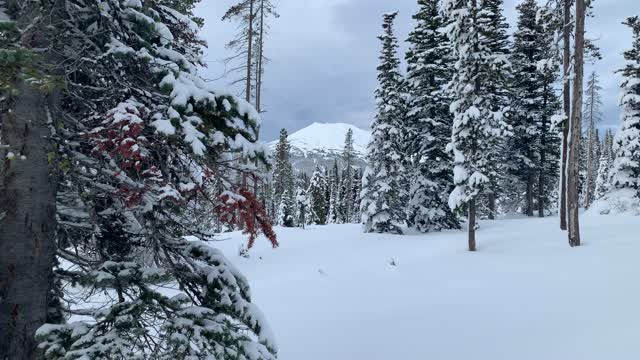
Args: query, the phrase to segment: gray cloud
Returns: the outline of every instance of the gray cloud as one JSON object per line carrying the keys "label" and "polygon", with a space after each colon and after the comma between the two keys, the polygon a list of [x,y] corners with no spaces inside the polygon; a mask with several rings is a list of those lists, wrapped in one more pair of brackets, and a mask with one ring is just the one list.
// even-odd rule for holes
{"label": "gray cloud", "polygon": [[[404,40],[413,26],[411,17],[417,8],[415,0],[276,0],[281,17],[273,22],[266,47],[267,55],[272,59],[266,70],[264,98],[266,112],[263,116],[263,139],[268,140],[275,138],[282,127],[295,131],[313,122],[348,122],[367,129],[375,110],[373,95],[376,85],[376,70],[379,44],[376,37],[380,32],[381,14],[398,10],[397,31],[400,40]],[[618,121],[617,95],[620,78],[613,73],[623,65],[622,51],[630,45],[632,35],[621,22],[627,17],[640,12],[640,0],[595,0],[594,19],[589,19],[587,25],[589,37],[597,39],[605,59],[587,67],[587,71],[596,70],[603,80],[605,104],[605,126],[616,126]],[[202,36],[210,43],[206,56],[209,68],[205,70],[205,76],[212,79],[219,78],[224,72],[224,66],[218,61],[227,55],[224,45],[232,36],[235,30],[235,24],[219,21],[223,14],[233,0],[203,1],[197,12],[207,21]],[[505,0],[505,13],[511,24],[515,25],[515,12],[516,0]],[[220,79],[215,82],[219,87],[226,87],[231,79]],[[401,52],[407,47],[402,42]]]}

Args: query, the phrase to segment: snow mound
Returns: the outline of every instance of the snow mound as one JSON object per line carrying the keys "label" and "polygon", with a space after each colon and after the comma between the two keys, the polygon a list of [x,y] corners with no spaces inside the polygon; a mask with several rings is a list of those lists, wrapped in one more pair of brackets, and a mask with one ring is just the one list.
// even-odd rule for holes
{"label": "snow mound", "polygon": [[619,190],[616,190],[609,193],[602,198],[593,203],[588,212],[591,215],[629,215],[640,216],[640,199],[637,192],[631,189],[623,189]]}
{"label": "snow mound", "polygon": [[[354,125],[343,123],[320,123],[314,122],[314,123],[300,130],[289,135],[288,139],[293,149],[299,150],[306,155],[311,152],[338,152],[343,150],[345,137],[349,129],[353,130],[354,147],[355,153],[365,154],[368,143],[371,135],[368,131],[360,129]],[[270,147],[274,148],[278,141],[269,142]]]}

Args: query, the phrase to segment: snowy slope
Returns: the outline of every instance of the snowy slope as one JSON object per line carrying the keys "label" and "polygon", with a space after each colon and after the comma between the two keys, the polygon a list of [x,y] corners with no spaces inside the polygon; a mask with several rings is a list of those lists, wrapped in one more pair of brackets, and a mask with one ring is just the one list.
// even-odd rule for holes
{"label": "snowy slope", "polygon": [[[302,129],[289,135],[288,137],[291,147],[292,162],[294,169],[309,173],[313,172],[316,165],[328,167],[332,165],[335,159],[340,159],[344,146],[345,137],[349,129],[353,130],[354,147],[356,158],[356,166],[363,167],[367,148],[370,136],[369,132],[361,129],[353,125],[344,123],[314,123]],[[271,149],[275,149],[277,141],[274,141],[268,144]]]}
{"label": "snowy slope", "polygon": [[638,217],[586,216],[581,221],[585,247],[570,249],[556,218],[503,220],[482,223],[478,234],[479,252],[466,252],[465,233],[460,231],[410,236],[362,234],[358,225],[336,225],[306,229],[278,229],[282,247],[273,251],[260,239],[249,260],[237,256],[237,249],[244,236],[236,233],[226,235],[230,240],[218,244],[251,281],[254,302],[264,311],[279,341],[280,360],[393,360],[426,359],[449,360],[578,360],[640,359],[640,306],[640,267],[638,263],[640,244],[637,234]]}
{"label": "snowy slope", "polygon": [[[370,133],[353,125],[344,123],[314,123],[302,129],[289,135],[288,139],[293,148],[306,153],[317,151],[342,151],[346,134],[350,128],[353,132],[354,144],[354,149],[357,153],[364,154],[370,137]],[[278,142],[273,142],[272,147]]]}

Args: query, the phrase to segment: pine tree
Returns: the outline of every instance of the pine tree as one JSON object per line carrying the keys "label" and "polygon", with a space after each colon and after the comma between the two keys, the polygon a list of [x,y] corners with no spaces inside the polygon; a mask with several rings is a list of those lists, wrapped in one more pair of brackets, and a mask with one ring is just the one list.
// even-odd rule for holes
{"label": "pine tree", "polygon": [[233,40],[226,44],[227,48],[233,51],[233,55],[225,60],[230,66],[230,72],[240,74],[238,79],[233,80],[232,84],[243,83],[245,101],[255,104],[258,111],[262,111],[261,102],[261,94],[264,70],[266,59],[264,55],[264,40],[268,26],[267,22],[269,17],[279,17],[271,0],[241,0],[229,8],[225,13],[222,19],[224,21],[235,21],[239,23],[238,31]]}
{"label": "pine tree", "polygon": [[329,199],[329,208],[327,218],[327,223],[333,224],[334,223],[338,223],[339,209],[340,202],[339,192],[340,176],[338,166],[337,159],[335,159],[334,164],[330,172],[329,179],[329,190],[330,194]]}
{"label": "pine tree", "polygon": [[450,195],[449,202],[451,209],[459,209],[466,206],[469,213],[469,251],[476,251],[475,231],[476,223],[476,208],[478,195],[491,186],[491,177],[495,177],[496,161],[496,145],[501,137],[505,135],[507,126],[503,115],[507,109],[500,106],[502,89],[496,93],[495,76],[510,65],[502,53],[493,53],[491,49],[492,41],[486,34],[497,33],[498,29],[492,28],[492,14],[476,0],[467,1],[461,0],[445,0],[442,8],[444,13],[451,21],[448,31],[449,38],[452,43],[453,53],[456,59],[454,75],[448,86],[452,100],[450,108],[454,116],[451,141],[446,148],[453,154],[454,164],[454,182],[455,188]]}
{"label": "pine tree", "polygon": [[[293,194],[294,184],[294,176],[292,166],[290,160],[290,146],[286,129],[281,129],[279,140],[275,147],[273,172],[272,174],[273,198],[276,208],[280,209],[283,199],[283,195],[287,190],[290,195]],[[289,202],[284,206],[292,209],[294,206],[294,202]]]}
{"label": "pine tree", "polygon": [[640,71],[640,18],[635,16],[628,18],[624,23],[633,30],[633,39],[632,48],[624,52],[624,57],[627,63],[624,68],[619,71],[623,77],[621,88],[620,104],[622,108],[622,124],[615,137],[614,145],[615,157],[612,173],[612,184],[617,189],[629,189],[633,191],[636,197],[640,197]]}
{"label": "pine tree", "polygon": [[[197,75],[204,44],[198,37],[199,25],[192,12],[196,2],[116,1],[77,0],[65,8],[66,21],[55,23],[48,31],[58,31],[54,48],[61,58],[65,85],[60,109],[64,116],[56,116],[53,128],[58,151],[48,157],[60,170],[57,199],[57,226],[58,256],[68,264],[53,271],[62,303],[70,304],[65,315],[82,314],[74,323],[47,324],[36,333],[46,358],[121,359],[152,358],[275,359],[277,350],[265,319],[252,302],[247,281],[218,250],[212,247],[213,233],[199,230],[189,210],[195,202],[209,201],[223,224],[242,223],[251,246],[261,232],[277,246],[270,222],[254,193],[238,180],[256,175],[256,166],[244,166],[239,158],[265,165],[267,160],[258,141],[259,117],[255,109],[239,98],[214,90]],[[220,186],[212,196],[206,190]],[[185,236],[197,236],[200,240],[186,240]]]}
{"label": "pine tree", "polygon": [[402,122],[406,114],[403,96],[403,80],[399,70],[400,61],[397,56],[397,39],[393,32],[393,23],[398,13],[384,14],[383,33],[379,38],[382,43],[382,51],[378,68],[378,75],[379,87],[375,93],[377,104],[377,112],[371,126],[372,133],[367,152],[367,167],[363,175],[360,209],[365,232],[392,233],[402,234],[400,226],[404,221],[404,205],[402,201],[403,191],[400,187],[403,182],[402,177],[405,171],[402,165]]}
{"label": "pine tree", "polygon": [[610,191],[610,177],[611,171],[613,164],[613,152],[608,146],[610,134],[607,130],[604,141],[602,145],[602,150],[600,155],[594,194],[595,194],[594,200],[599,200]]}
{"label": "pine tree", "polygon": [[[34,359],[38,357],[37,344],[34,337],[36,329],[45,322],[60,322],[62,305],[57,294],[61,288],[59,280],[53,278],[56,226],[55,212],[56,182],[58,178],[57,145],[53,138],[51,119],[60,117],[62,73],[59,42],[61,30],[55,27],[65,20],[63,3],[56,1],[42,2],[0,1],[0,158],[4,161],[0,173],[0,359]],[[47,309],[47,305],[55,305],[55,309]]]}
{"label": "pine tree", "polygon": [[551,119],[558,105],[553,88],[559,66],[553,43],[553,14],[540,7],[535,0],[526,0],[518,5],[518,27],[514,35],[514,47],[511,57],[514,70],[513,90],[518,96],[514,98],[514,109],[511,123],[514,135],[509,139],[508,152],[509,173],[518,181],[511,185],[513,193],[525,193],[524,202],[521,206],[529,216],[533,216],[536,209],[540,217],[544,216],[545,204],[553,191],[557,169],[557,133],[552,130]]}
{"label": "pine tree", "polygon": [[354,158],[353,137],[353,133],[352,129],[349,129],[345,137],[345,144],[343,149],[342,158],[344,164],[342,173],[343,175],[340,184],[340,191],[339,214],[341,223],[350,223],[352,218],[353,208],[354,207],[353,198],[350,194],[353,188],[354,179],[353,176],[353,162]]}
{"label": "pine tree", "polygon": [[327,224],[328,203],[326,205],[326,197],[327,185],[326,178],[323,171],[317,166],[310,180],[310,184],[307,192],[307,196],[309,204],[309,215],[308,221],[310,224],[323,225]]}
{"label": "pine tree", "polygon": [[408,40],[410,47],[406,55],[408,65],[407,78],[409,98],[408,105],[408,137],[406,141],[408,145],[407,156],[410,160],[410,198],[407,211],[407,223],[422,232],[435,231],[460,227],[457,218],[447,206],[446,195],[451,190],[452,176],[450,167],[451,157],[445,150],[450,138],[452,118],[449,112],[449,100],[444,91],[444,87],[452,75],[452,57],[450,44],[445,33],[445,21],[439,13],[437,1],[419,0],[419,10],[413,17],[417,22],[415,29],[410,34]]}
{"label": "pine tree", "polygon": [[308,202],[305,188],[299,187],[296,193],[296,222],[298,226],[304,229],[307,222]]}
{"label": "pine tree", "polygon": [[599,143],[597,136],[596,124],[602,120],[601,108],[603,104],[601,94],[602,88],[599,83],[599,78],[596,72],[592,72],[587,82],[583,112],[583,118],[587,127],[587,142],[588,146],[586,164],[586,179],[584,199],[584,204],[587,209],[594,200],[595,182],[597,175],[596,159],[598,159],[597,149],[596,147]]}
{"label": "pine tree", "polygon": [[289,190],[285,190],[282,194],[280,200],[277,214],[277,218],[276,223],[281,226],[286,227],[295,227],[295,219],[296,211],[294,206],[295,202],[293,195]]}

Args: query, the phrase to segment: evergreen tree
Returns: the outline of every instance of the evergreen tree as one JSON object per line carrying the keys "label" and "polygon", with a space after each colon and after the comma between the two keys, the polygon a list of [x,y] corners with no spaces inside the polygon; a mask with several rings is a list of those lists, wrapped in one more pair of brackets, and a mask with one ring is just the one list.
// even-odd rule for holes
{"label": "evergreen tree", "polygon": [[294,206],[295,204],[295,200],[292,194],[289,190],[285,190],[281,196],[281,200],[279,204],[277,216],[277,224],[284,227],[295,227],[295,219],[296,211]]}
{"label": "evergreen tree", "polygon": [[583,118],[587,127],[587,140],[586,181],[584,199],[584,204],[587,209],[594,200],[595,184],[597,176],[597,171],[596,160],[599,159],[597,147],[599,143],[599,139],[597,139],[597,133],[596,124],[602,120],[602,115],[601,110],[602,104],[602,98],[600,93],[602,89],[599,83],[599,78],[596,72],[592,72],[587,82],[586,92],[584,97],[585,99],[583,107]]}
{"label": "evergreen tree", "polygon": [[297,191],[296,196],[296,221],[298,226],[304,228],[307,222],[308,201],[305,189],[300,187]]}
{"label": "evergreen tree", "polygon": [[445,150],[450,137],[452,118],[449,112],[449,101],[443,89],[452,75],[452,57],[450,43],[445,33],[445,21],[439,13],[437,1],[418,0],[419,9],[413,18],[418,22],[415,28],[410,34],[408,40],[410,48],[406,55],[408,66],[407,74],[408,110],[408,121],[407,156],[410,160],[410,198],[407,211],[407,223],[422,232],[435,231],[460,227],[457,218],[447,206],[446,195],[451,191],[452,175],[450,167],[451,157]]}
{"label": "evergreen tree", "polygon": [[469,213],[469,251],[475,251],[476,201],[481,192],[491,186],[491,178],[495,178],[496,160],[496,145],[501,137],[505,135],[507,126],[504,115],[507,109],[501,106],[501,90],[496,90],[495,81],[502,78],[501,74],[509,65],[504,54],[492,52],[493,40],[486,35],[499,33],[498,29],[494,28],[491,12],[475,0],[445,0],[442,7],[444,14],[452,21],[447,30],[456,60],[454,67],[454,75],[448,86],[452,100],[450,108],[454,116],[451,142],[446,148],[453,154],[454,164],[454,176],[453,181],[456,186],[449,198],[450,209],[467,208]]}
{"label": "evergreen tree", "polygon": [[290,202],[285,205],[285,208],[293,209],[295,205],[292,196],[285,199],[283,196],[286,190],[291,195],[294,190],[294,176],[292,166],[290,160],[290,153],[291,147],[288,140],[288,134],[286,130],[281,128],[279,140],[275,147],[273,175],[272,185],[273,189],[273,198],[276,208],[280,209],[282,201],[291,200]]}
{"label": "evergreen tree", "polygon": [[[261,231],[277,246],[269,221],[254,193],[239,180],[254,177],[256,166],[244,166],[240,159],[265,165],[265,155],[258,141],[259,115],[246,101],[214,90],[197,75],[204,44],[198,37],[198,19],[193,16],[194,1],[106,1],[77,0],[65,8],[65,21],[57,22],[47,29],[57,34],[54,49],[65,60],[60,63],[65,84],[59,110],[65,114],[55,117],[54,134],[58,152],[47,156],[60,170],[57,199],[57,227],[58,255],[67,265],[54,270],[55,277],[66,315],[83,314],[72,323],[48,324],[36,333],[46,358],[121,359],[205,359],[275,359],[277,350],[262,315],[252,303],[247,281],[211,243],[214,234],[199,230],[189,210],[194,202],[209,201],[224,224],[242,223],[251,246]],[[221,188],[212,196],[206,189]],[[201,241],[186,240],[185,236],[195,236]]]}
{"label": "evergreen tree", "polygon": [[608,193],[610,190],[610,177],[611,171],[613,164],[613,154],[612,150],[608,147],[609,137],[611,136],[608,130],[605,135],[605,139],[602,145],[602,150],[599,158],[599,162],[596,181],[595,186],[594,194],[595,194],[594,200],[598,200]]}
{"label": "evergreen tree", "polygon": [[342,159],[344,163],[342,174],[343,174],[340,185],[340,190],[339,215],[341,223],[349,223],[351,222],[354,205],[353,198],[350,194],[353,188],[354,179],[353,176],[353,161],[354,157],[353,138],[353,133],[352,129],[349,129],[345,137],[345,143],[342,155]]}
{"label": "evergreen tree", "polygon": [[317,166],[310,180],[310,184],[307,193],[310,215],[307,221],[312,224],[321,225],[327,224],[328,205],[326,201],[327,184],[324,172]]}
{"label": "evergreen tree", "polygon": [[524,204],[520,205],[529,216],[533,216],[536,209],[540,217],[544,216],[545,204],[553,191],[557,171],[558,151],[557,133],[552,130],[551,119],[558,105],[553,87],[559,69],[559,64],[553,43],[554,27],[552,14],[539,6],[535,0],[526,0],[517,6],[518,14],[518,26],[514,36],[514,47],[511,57],[514,70],[513,90],[518,96],[514,98],[514,109],[511,123],[514,135],[508,141],[508,153],[509,173],[516,181],[509,186],[513,193],[524,193]]}
{"label": "evergreen tree", "polygon": [[619,71],[623,77],[621,87],[622,91],[620,101],[622,108],[622,124],[615,137],[614,149],[615,157],[612,173],[612,184],[618,189],[630,189],[634,191],[636,197],[640,197],[640,18],[635,16],[628,18],[625,23],[633,30],[633,39],[632,48],[624,52],[624,57],[627,63],[623,69]]}
{"label": "evergreen tree", "polygon": [[338,159],[334,160],[334,164],[329,176],[329,184],[328,184],[330,193],[329,200],[329,208],[327,218],[327,223],[338,223],[339,205],[341,203],[339,195],[340,174],[339,173],[337,160]]}
{"label": "evergreen tree", "polygon": [[402,148],[402,122],[406,114],[403,96],[403,81],[399,69],[400,61],[397,56],[397,39],[393,32],[393,23],[398,13],[384,14],[383,33],[379,38],[382,43],[382,51],[378,68],[378,75],[379,87],[375,93],[377,104],[377,112],[371,126],[372,133],[367,152],[367,167],[363,175],[360,209],[365,232],[391,233],[402,233],[400,226],[404,221],[404,205],[402,201],[402,175],[404,174]]}

